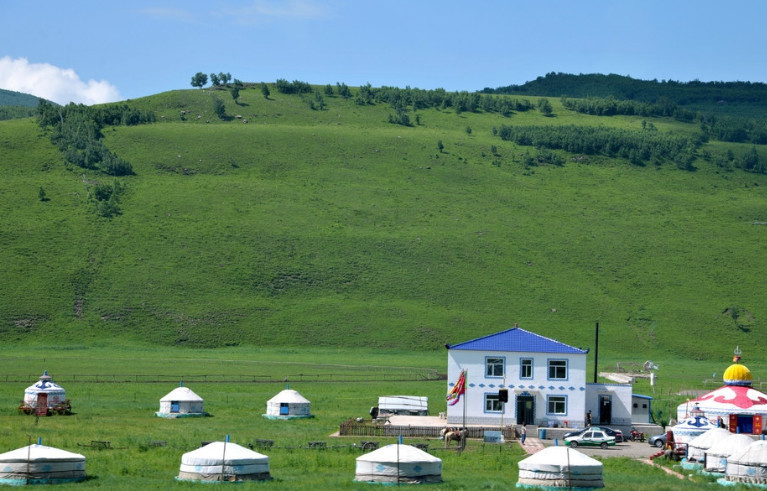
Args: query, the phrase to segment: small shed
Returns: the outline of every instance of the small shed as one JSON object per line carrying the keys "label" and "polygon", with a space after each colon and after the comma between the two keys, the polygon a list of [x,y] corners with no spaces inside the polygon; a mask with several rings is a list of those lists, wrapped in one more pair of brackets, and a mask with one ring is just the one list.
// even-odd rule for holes
{"label": "small shed", "polygon": [[519,472],[517,487],[543,488],[547,489],[554,488],[582,489],[603,488],[603,464],[596,460],[578,451],[567,446],[553,446],[545,448],[529,457],[518,462]]}
{"label": "small shed", "polygon": [[39,444],[35,444],[0,454],[0,484],[11,485],[40,484],[55,484],[81,481],[86,478],[85,469],[85,459],[83,455]]}
{"label": "small shed", "polygon": [[363,482],[389,484],[395,483],[401,484],[442,483],[442,460],[414,446],[399,444],[391,444],[356,458],[355,482]]}
{"label": "small shed", "polygon": [[160,399],[160,406],[159,411],[155,413],[158,417],[169,418],[199,417],[208,416],[203,407],[204,402],[202,398],[187,387],[179,386]]}
{"label": "small shed", "polygon": [[269,400],[268,399],[266,413],[262,416],[268,419],[287,419],[310,418],[314,417],[311,413],[311,403],[299,393],[295,390],[287,388]]}
{"label": "small shed", "polygon": [[195,450],[183,454],[177,479],[182,481],[231,482],[272,480],[269,469],[269,457],[234,443],[223,441],[215,441]]}

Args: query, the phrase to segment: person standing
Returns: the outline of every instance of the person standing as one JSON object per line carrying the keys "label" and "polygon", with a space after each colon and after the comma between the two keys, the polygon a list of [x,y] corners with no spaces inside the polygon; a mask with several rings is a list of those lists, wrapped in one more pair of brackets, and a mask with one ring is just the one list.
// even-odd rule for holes
{"label": "person standing", "polygon": [[523,445],[525,445],[526,435],[526,423],[523,423],[519,430],[521,443]]}
{"label": "person standing", "polygon": [[592,422],[592,413],[589,409],[586,415],[586,426],[589,427],[591,426]]}

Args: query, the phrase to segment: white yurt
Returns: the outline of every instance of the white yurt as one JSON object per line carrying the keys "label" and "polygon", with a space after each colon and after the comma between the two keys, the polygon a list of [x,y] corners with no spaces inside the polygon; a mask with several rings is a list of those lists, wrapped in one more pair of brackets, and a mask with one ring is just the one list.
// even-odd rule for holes
{"label": "white yurt", "polygon": [[591,488],[603,488],[603,464],[596,460],[578,451],[567,446],[550,446],[518,462],[519,472],[517,487],[570,488],[586,489]]}
{"label": "white yurt", "polygon": [[267,406],[266,413],[262,416],[269,419],[283,419],[312,418],[310,401],[305,398],[297,391],[287,388],[267,401]]}
{"label": "white yurt", "polygon": [[38,400],[42,404],[44,400],[48,408],[53,408],[60,405],[68,404],[65,390],[53,381],[51,377],[46,370],[36,383],[25,389],[23,404],[25,408],[35,409],[38,405]]}
{"label": "white yurt", "polygon": [[754,441],[750,436],[742,434],[731,434],[728,438],[723,440],[709,448],[705,453],[705,464],[704,469],[706,472],[725,473],[728,459],[733,453],[739,453],[752,444]]}
{"label": "white yurt", "polygon": [[354,481],[385,484],[396,483],[406,484],[437,483],[442,482],[442,460],[424,451],[413,446],[401,444],[391,444],[357,458]]}
{"label": "white yurt", "polygon": [[704,461],[705,453],[710,447],[729,437],[732,433],[723,428],[713,428],[700,435],[689,442],[687,456],[688,461],[693,461],[701,463]]}
{"label": "white yurt", "polygon": [[209,415],[203,410],[203,399],[187,387],[179,386],[160,399],[160,406],[159,411],[155,413],[158,417],[169,418],[200,417]]}
{"label": "white yurt", "polygon": [[726,481],[738,482],[752,484],[767,485],[767,441],[763,440],[758,440],[739,452],[735,452],[728,458],[725,477]]}
{"label": "white yurt", "polygon": [[85,469],[85,457],[79,454],[39,444],[35,444],[0,454],[0,484],[13,485],[36,484],[53,484],[82,481],[86,478]]}
{"label": "white yurt", "polygon": [[217,440],[193,451],[183,454],[177,479],[185,481],[214,481],[235,482],[253,480],[271,480],[269,469],[269,457],[234,443]]}
{"label": "white yurt", "polygon": [[673,434],[675,444],[689,444],[692,440],[708,431],[717,427],[715,423],[701,415],[695,415],[677,423],[677,424],[670,428]]}

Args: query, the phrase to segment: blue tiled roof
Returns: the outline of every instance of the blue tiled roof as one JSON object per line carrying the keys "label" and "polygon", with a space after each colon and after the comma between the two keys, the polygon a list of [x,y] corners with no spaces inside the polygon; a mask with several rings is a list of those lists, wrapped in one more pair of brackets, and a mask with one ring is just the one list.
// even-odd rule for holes
{"label": "blue tiled roof", "polygon": [[533,352],[569,354],[585,354],[589,351],[573,347],[552,339],[516,327],[511,329],[451,346],[447,349],[481,351]]}

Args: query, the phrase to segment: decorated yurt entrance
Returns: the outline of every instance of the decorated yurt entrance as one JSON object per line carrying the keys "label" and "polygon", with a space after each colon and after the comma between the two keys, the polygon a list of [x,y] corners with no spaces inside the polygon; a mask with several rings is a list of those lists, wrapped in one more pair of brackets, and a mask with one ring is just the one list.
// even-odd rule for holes
{"label": "decorated yurt entrance", "polygon": [[19,411],[28,414],[36,414],[42,416],[53,414],[68,414],[72,411],[70,402],[66,397],[66,393],[64,389],[53,381],[51,377],[46,370],[36,383],[26,389],[24,395],[24,399],[19,407]]}

